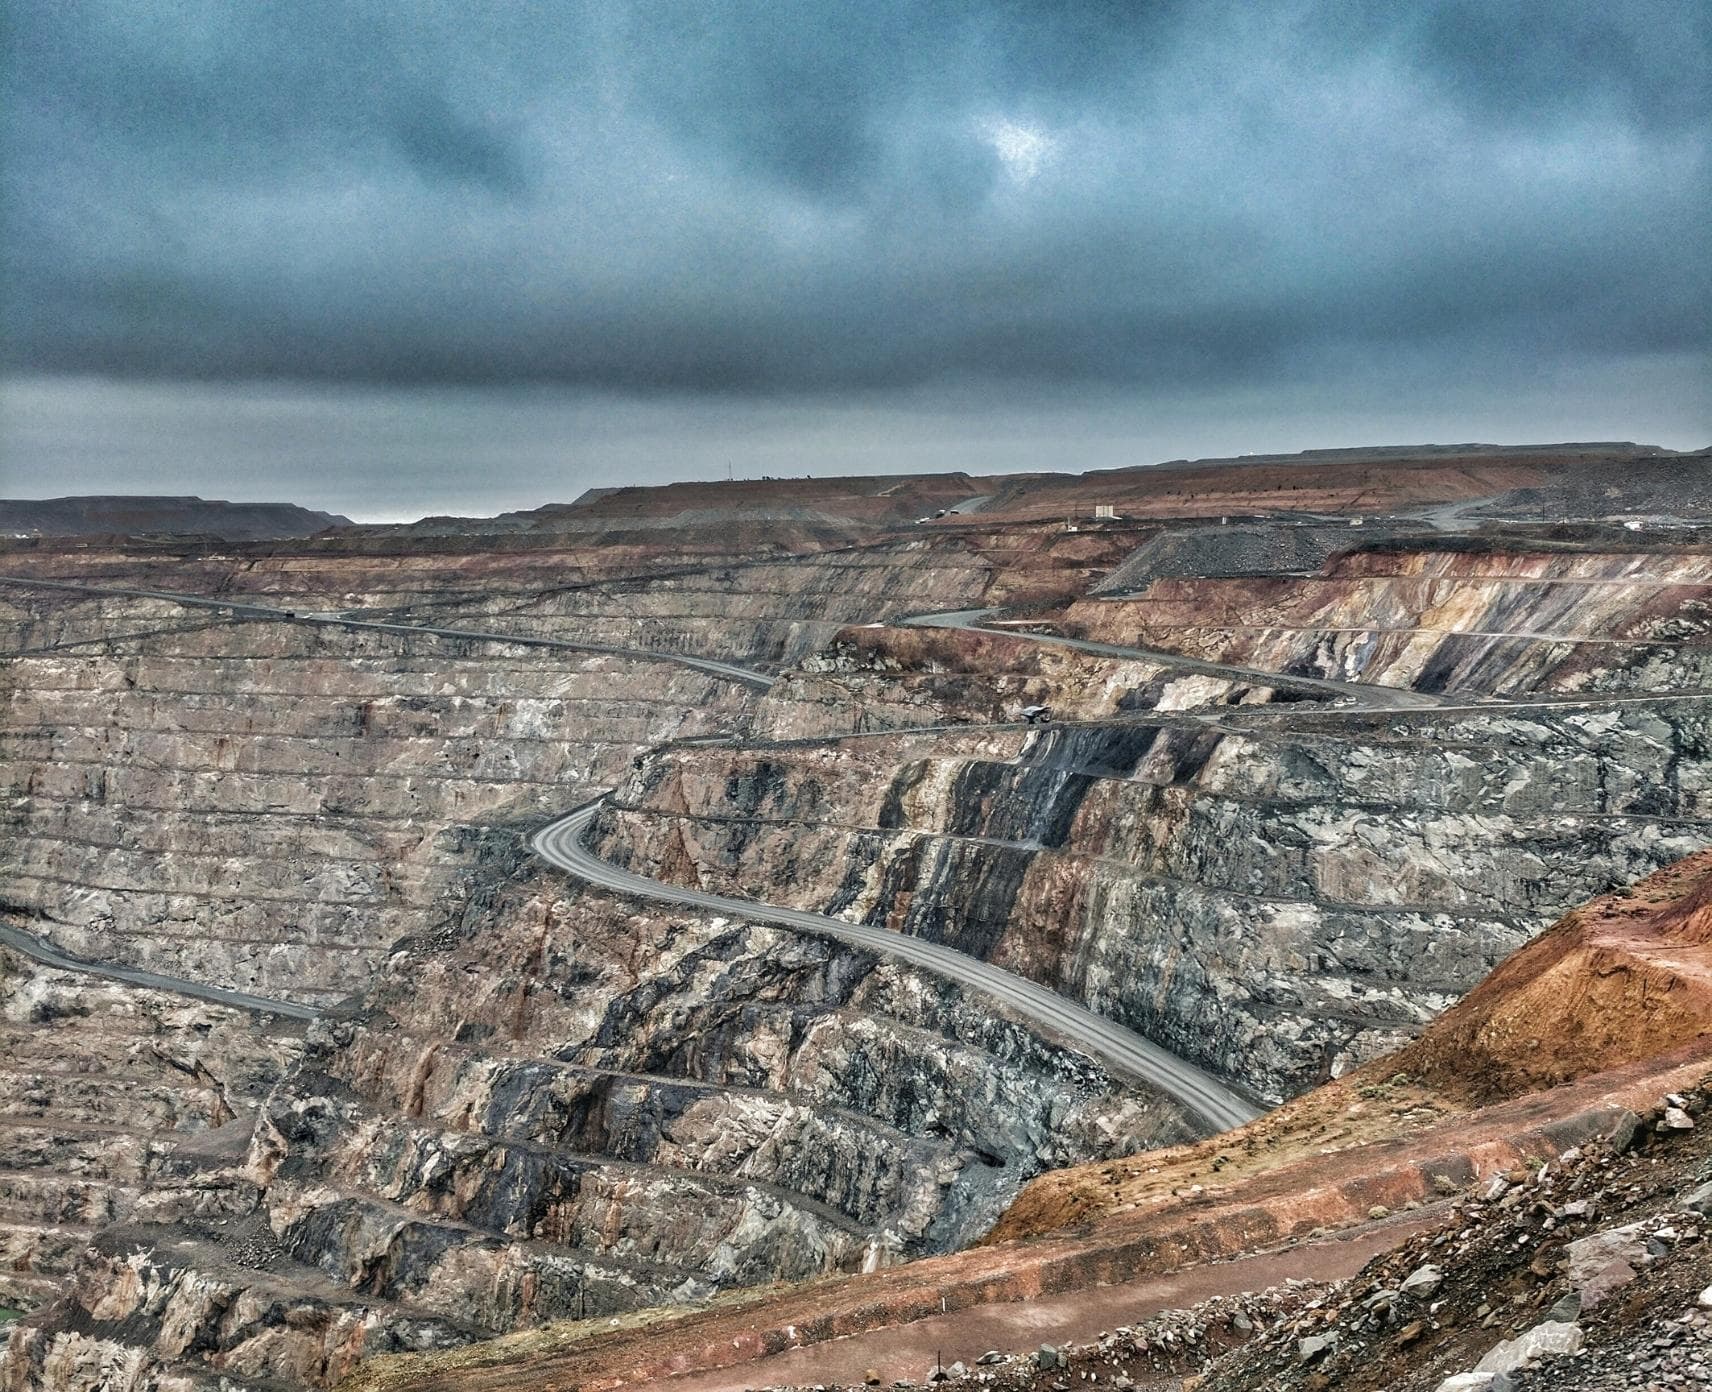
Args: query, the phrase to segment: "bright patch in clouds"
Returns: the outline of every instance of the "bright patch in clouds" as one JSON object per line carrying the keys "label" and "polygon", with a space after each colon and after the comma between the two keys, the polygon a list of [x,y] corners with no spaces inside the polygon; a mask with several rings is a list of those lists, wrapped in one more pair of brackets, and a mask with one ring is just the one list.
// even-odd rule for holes
{"label": "bright patch in clouds", "polygon": [[1001,118],[986,122],[981,133],[993,147],[1013,179],[1025,183],[1034,179],[1056,152],[1057,142],[1040,129]]}

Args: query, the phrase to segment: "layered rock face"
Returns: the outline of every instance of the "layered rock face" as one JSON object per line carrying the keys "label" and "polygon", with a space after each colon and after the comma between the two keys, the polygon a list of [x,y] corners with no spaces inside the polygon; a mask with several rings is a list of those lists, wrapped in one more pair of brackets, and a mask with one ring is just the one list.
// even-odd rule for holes
{"label": "layered rock face", "polygon": [[[0,1288],[0,1304],[29,1307],[55,1296],[82,1249],[102,1227],[141,1215],[165,1213],[184,1200],[186,1167],[213,1153],[241,1157],[263,1098],[299,1052],[302,1028],[280,1020],[259,1021],[241,1012],[41,967],[11,951],[0,949]],[[191,1207],[210,1214],[254,1203],[254,1196],[198,1183]]]}
{"label": "layered rock face", "polygon": [[1096,656],[996,632],[867,626],[842,630],[821,650],[806,657],[776,685],[755,712],[752,736],[775,739],[808,739],[951,724],[1014,723],[1023,707],[1043,704],[1060,718],[1093,719],[1146,710],[1168,711],[1265,702],[1277,697],[1271,689],[1251,682],[1189,672],[1157,662]]}
{"label": "layered rock face", "polygon": [[[314,1004],[364,986],[384,946],[408,930],[450,872],[467,863],[472,827],[496,814],[558,812],[615,781],[637,751],[670,738],[740,728],[750,692],[683,667],[566,650],[263,621],[243,621],[157,599],[0,589],[0,632],[13,655],[0,678],[0,738],[6,742],[7,906],[69,951]],[[588,545],[559,585],[545,584],[541,551],[372,554],[372,545],[248,559],[207,549],[179,556],[167,581],[136,552],[90,549],[18,556],[35,572],[106,585],[162,585],[312,611],[355,608],[424,623],[701,654],[778,658],[816,643],[846,617],[980,602],[997,590],[1075,585],[1121,543],[1027,528],[939,547],[915,540],[793,562],[670,568],[640,580],[605,580],[641,558]]]}
{"label": "layered rock face", "polygon": [[[621,778],[638,750],[668,738],[742,727],[754,693],[670,663],[209,615],[152,599],[6,593],[15,661],[8,691],[16,789],[9,883],[15,914],[72,951],[329,1006],[300,1063],[271,1095],[242,1152],[185,1150],[171,1205],[111,1204],[112,1225],[66,1246],[83,1261],[66,1302],[13,1338],[10,1377],[53,1387],[92,1387],[109,1375],[325,1385],[376,1351],[448,1344],[548,1318],[699,1299],[735,1284],[804,1278],[954,1247],[985,1231],[1023,1180],[1049,1166],[1125,1152],[1194,1133],[1177,1106],[1114,1084],[1097,1067],[938,980],[814,938],[701,916],[640,913],[531,869],[514,832]],[[206,555],[170,586],[304,608],[350,604],[450,626],[709,652],[784,654],[837,627],[829,615],[977,603],[1010,560],[959,542],[948,560],[912,540],[888,556],[784,567],[692,568],[612,587],[595,566],[548,592],[529,552],[456,577],[447,552],[391,575],[382,555],[240,566]],[[1086,544],[1055,532],[1004,586],[1044,586],[1054,567],[1084,575]],[[84,580],[139,585],[125,567],[86,553]],[[423,607],[428,574],[448,590]]]}
{"label": "layered rock face", "polygon": [[927,611],[1062,599],[1076,592],[1135,544],[1132,533],[1080,534],[1043,526],[970,527],[951,535],[872,543],[805,557],[693,568],[625,581],[494,594],[469,603],[398,609],[399,616],[537,635],[688,653],[773,666],[793,664],[828,643],[845,625],[880,621]]}
{"label": "layered rock face", "polygon": [[162,601],[56,595],[44,600],[9,592],[16,648],[0,679],[5,748],[6,908],[71,952],[313,1004],[330,1002],[366,984],[387,944],[411,930],[450,872],[468,863],[474,827],[503,808],[548,815],[611,783],[639,748],[673,736],[723,728],[738,721],[745,689],[681,667],[584,654],[267,622],[213,621]]}
{"label": "layered rock face", "polygon": [[96,1368],[134,1365],[162,1377],[292,1377],[323,1387],[371,1353],[448,1344],[538,1320],[700,1300],[729,1285],[850,1271],[963,1244],[987,1229],[1022,1182],[1047,1167],[1194,1135],[1175,1105],[1115,1086],[1101,1070],[942,981],[820,939],[704,916],[639,911],[532,868],[512,837],[488,836],[481,873],[465,883],[431,932],[400,941],[364,1003],[332,1012],[312,1028],[305,1059],[272,1093],[242,1165],[201,1178],[210,1189],[249,1185],[253,1212],[177,1207],[168,1226],[115,1228],[92,1245],[73,1293],[42,1327],[17,1330],[9,1349],[13,1377],[54,1387],[94,1387]]}
{"label": "layered rock face", "polygon": [[603,854],[629,868],[733,894],[808,907],[929,937],[1047,983],[1266,1097],[1283,1098],[1400,1042],[1570,904],[1641,876],[1706,844],[1712,800],[1705,759],[1712,728],[1704,701],[1659,701],[1488,713],[1371,715],[1262,707],[1211,726],[1190,718],[967,735],[872,737],[829,747],[681,748],[650,761],[622,787],[600,830]]}
{"label": "layered rock face", "polygon": [[1712,686],[1712,553],[1511,551],[1482,548],[1429,551],[1376,549],[1339,557],[1317,577],[1156,580],[1138,595],[1120,599],[1086,599],[1067,608],[1066,629],[1102,641],[1133,644],[1290,674],[1324,676],[1432,691],[1514,696],[1535,691],[1680,690]]}

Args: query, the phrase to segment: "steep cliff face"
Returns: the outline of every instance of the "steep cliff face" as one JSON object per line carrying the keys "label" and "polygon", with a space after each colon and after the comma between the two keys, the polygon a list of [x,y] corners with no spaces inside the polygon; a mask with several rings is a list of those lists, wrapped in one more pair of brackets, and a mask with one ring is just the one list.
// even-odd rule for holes
{"label": "steep cliff face", "polygon": [[1706,844],[1712,801],[1704,763],[1711,730],[1704,702],[1662,700],[1631,705],[1484,713],[1365,716],[1258,708],[1217,728],[1189,718],[963,735],[874,737],[825,748],[681,748],[645,764],[622,788],[600,831],[603,854],[636,870],[754,898],[811,907],[942,941],[1052,985],[1268,1097],[1288,1096],[1405,1039],[1570,903],[1645,874]]}
{"label": "steep cliff face", "polygon": [[1065,610],[1065,626],[1079,635],[1300,675],[1319,675],[1427,690],[1514,695],[1538,690],[1687,689],[1712,685],[1712,555],[1652,550],[1592,553],[1490,550],[1393,550],[1381,548],[1340,557],[1319,577],[1157,580],[1135,597],[1081,600]]}

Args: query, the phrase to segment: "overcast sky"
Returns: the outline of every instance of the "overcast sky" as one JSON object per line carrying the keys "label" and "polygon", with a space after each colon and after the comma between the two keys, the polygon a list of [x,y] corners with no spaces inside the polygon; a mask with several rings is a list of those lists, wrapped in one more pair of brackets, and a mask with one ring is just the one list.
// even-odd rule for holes
{"label": "overcast sky", "polygon": [[4,492],[157,491],[291,499],[367,517],[497,509],[571,497],[588,485],[679,477],[937,468],[1107,467],[1177,456],[1368,442],[1628,438],[1684,447],[1712,441],[1712,7],[1699,0],[1458,0],[1454,3],[935,3],[831,0],[443,3],[421,0],[8,0],[0,159]]}

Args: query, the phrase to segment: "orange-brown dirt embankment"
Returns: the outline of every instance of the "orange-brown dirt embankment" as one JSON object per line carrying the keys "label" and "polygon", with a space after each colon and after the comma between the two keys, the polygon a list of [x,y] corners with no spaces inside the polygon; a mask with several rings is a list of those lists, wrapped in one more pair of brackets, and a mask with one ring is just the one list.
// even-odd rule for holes
{"label": "orange-brown dirt embankment", "polygon": [[1665,868],[1625,891],[1604,897],[1571,913],[1507,959],[1420,1038],[1380,1064],[1385,1073],[1404,1072],[1449,1099],[1479,1104],[1551,1087],[1589,1072],[1656,1056],[1712,1032],[1712,850]]}

